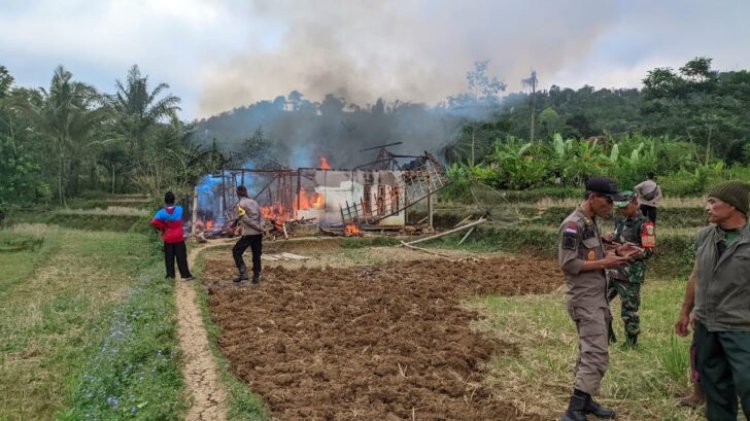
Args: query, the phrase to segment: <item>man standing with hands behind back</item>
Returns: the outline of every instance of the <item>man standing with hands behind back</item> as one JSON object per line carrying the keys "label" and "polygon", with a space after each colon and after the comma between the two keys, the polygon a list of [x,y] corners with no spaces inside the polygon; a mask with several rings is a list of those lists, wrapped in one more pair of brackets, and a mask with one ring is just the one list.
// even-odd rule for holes
{"label": "man standing with hands behind back", "polygon": [[608,325],[611,315],[607,298],[607,282],[605,270],[620,267],[628,262],[629,245],[605,253],[595,217],[610,217],[613,207],[613,201],[621,201],[625,198],[619,193],[615,182],[608,177],[593,177],[586,182],[586,190],[583,202],[561,223],[558,246],[559,261],[565,275],[568,290],[566,294],[568,312],[577,327],[579,339],[579,355],[575,370],[575,385],[567,411],[561,416],[561,421],[585,421],[589,413],[601,418],[614,418],[616,414],[612,410],[601,406],[591,398],[597,393],[602,379],[608,367]]}

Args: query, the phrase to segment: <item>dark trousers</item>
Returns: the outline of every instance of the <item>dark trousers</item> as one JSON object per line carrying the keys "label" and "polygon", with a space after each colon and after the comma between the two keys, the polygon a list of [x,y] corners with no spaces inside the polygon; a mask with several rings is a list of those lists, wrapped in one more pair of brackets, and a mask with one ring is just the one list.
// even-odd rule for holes
{"label": "dark trousers", "polygon": [[177,243],[164,243],[164,252],[167,277],[171,278],[175,278],[175,260],[176,260],[179,271],[182,278],[187,278],[192,277],[188,267],[186,247],[184,241]]}
{"label": "dark trousers", "polygon": [[640,208],[640,209],[643,215],[645,216],[654,223],[656,222],[656,218],[657,208],[653,206],[642,204],[641,203]]}
{"label": "dark trousers", "polygon": [[232,250],[233,257],[237,268],[241,271],[246,267],[242,256],[246,249],[250,246],[252,254],[252,270],[254,274],[259,274],[261,270],[262,238],[262,234],[242,236],[235,245]]}
{"label": "dark trousers", "polygon": [[737,403],[738,397],[746,418],[750,420],[750,332],[735,331],[725,332],[709,332],[701,323],[695,322],[696,362],[700,376],[700,384],[706,398],[707,408],[706,416],[709,421],[737,420]]}

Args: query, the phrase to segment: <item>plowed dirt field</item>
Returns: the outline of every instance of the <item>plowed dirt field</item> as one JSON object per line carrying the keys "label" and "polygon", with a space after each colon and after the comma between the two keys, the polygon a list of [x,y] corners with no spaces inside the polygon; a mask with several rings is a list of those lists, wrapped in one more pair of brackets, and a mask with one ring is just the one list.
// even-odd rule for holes
{"label": "plowed dirt field", "polygon": [[[485,294],[513,295],[546,293],[561,286],[564,277],[555,261],[536,258],[493,257],[486,259],[393,261],[378,265],[333,268],[265,266],[261,286],[236,285],[231,282],[235,270],[227,252],[207,255],[203,278],[208,291],[212,319],[221,327],[220,348],[231,362],[233,372],[266,401],[273,419],[284,420],[313,419],[338,420],[542,420],[540,415],[523,413],[511,404],[498,400],[483,380],[492,357],[519,353],[512,345],[477,331],[471,325],[482,316],[460,305],[469,296]],[[336,247],[326,247],[325,253],[340,253]]]}

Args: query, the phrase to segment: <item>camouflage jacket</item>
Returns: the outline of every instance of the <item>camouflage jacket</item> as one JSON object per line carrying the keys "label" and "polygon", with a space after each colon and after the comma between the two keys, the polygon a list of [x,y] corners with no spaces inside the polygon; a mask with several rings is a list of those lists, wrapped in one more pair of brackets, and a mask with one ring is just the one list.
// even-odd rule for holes
{"label": "camouflage jacket", "polygon": [[[621,243],[629,242],[637,245],[642,248],[644,245],[642,241],[645,235],[654,236],[654,228],[652,223],[644,216],[640,212],[631,218],[617,218],[615,222],[615,227],[613,235],[615,241]],[[645,260],[650,257],[653,253],[651,248],[646,247],[644,258],[617,269],[611,269],[607,271],[608,277],[628,281],[634,283],[641,283],[644,281],[646,265]]]}

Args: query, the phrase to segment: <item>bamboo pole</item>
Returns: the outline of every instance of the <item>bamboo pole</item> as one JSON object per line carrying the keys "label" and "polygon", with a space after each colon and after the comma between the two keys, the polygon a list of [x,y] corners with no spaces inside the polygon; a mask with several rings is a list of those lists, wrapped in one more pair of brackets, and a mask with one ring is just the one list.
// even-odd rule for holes
{"label": "bamboo pole", "polygon": [[469,236],[475,229],[475,227],[472,227],[464,236],[458,244],[459,245],[461,245]]}
{"label": "bamboo pole", "polygon": [[450,256],[430,250],[423,248],[414,246],[408,243],[401,241],[401,246],[407,247],[413,249],[425,252],[446,258],[449,258]]}
{"label": "bamboo pole", "polygon": [[420,239],[406,243],[407,245],[411,245],[435,239],[455,233],[464,230],[474,227],[486,221],[486,218],[483,217],[478,220],[469,224],[441,233],[428,237]]}
{"label": "bamboo pole", "polygon": [[456,228],[462,225],[471,219],[472,215],[469,215],[466,217],[454,226],[454,228]]}

